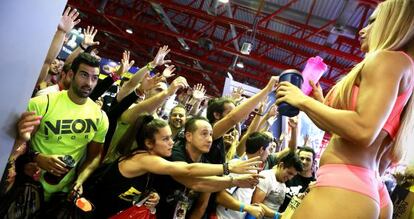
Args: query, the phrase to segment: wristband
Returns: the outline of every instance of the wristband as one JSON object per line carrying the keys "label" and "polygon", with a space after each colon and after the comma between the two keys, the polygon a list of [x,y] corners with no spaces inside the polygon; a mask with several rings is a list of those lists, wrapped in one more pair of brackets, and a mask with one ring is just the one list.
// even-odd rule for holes
{"label": "wristband", "polygon": [[84,47],[82,43],[79,45],[82,50],[85,51],[88,49]]}
{"label": "wristband", "polygon": [[223,174],[225,175],[229,175],[230,174],[229,165],[227,162],[225,163],[223,163]]}
{"label": "wristband", "polygon": [[279,219],[280,217],[280,216],[279,212],[275,211],[275,213],[273,219]]}
{"label": "wristband", "polygon": [[241,202],[239,210],[239,212],[244,212],[244,210],[245,204],[242,202]]}
{"label": "wristband", "polygon": [[147,63],[146,67],[148,70],[149,71],[153,71],[154,69],[155,68],[151,65],[150,61],[149,63]]}
{"label": "wristband", "polygon": [[114,82],[121,79],[121,77],[115,73],[111,72],[109,75],[113,80]]}

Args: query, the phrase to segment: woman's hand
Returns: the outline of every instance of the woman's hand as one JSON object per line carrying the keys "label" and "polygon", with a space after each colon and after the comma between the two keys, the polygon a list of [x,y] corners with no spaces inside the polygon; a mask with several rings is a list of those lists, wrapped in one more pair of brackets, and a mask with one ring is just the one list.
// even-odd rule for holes
{"label": "woman's hand", "polygon": [[282,104],[280,103],[285,102],[291,105],[300,109],[302,104],[306,99],[311,97],[306,96],[299,88],[289,82],[283,81],[284,82],[280,82],[278,87],[276,90],[276,98],[277,96],[276,105]]}
{"label": "woman's hand", "polygon": [[322,103],[324,102],[324,98],[322,89],[319,83],[316,83],[316,85],[313,81],[309,81],[310,86],[311,84],[312,89],[311,96],[316,100],[317,100]]}

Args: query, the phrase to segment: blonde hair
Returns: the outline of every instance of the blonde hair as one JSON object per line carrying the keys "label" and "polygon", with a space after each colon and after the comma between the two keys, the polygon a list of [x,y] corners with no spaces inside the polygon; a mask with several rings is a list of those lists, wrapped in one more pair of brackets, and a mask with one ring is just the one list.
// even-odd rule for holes
{"label": "blonde hair", "polygon": [[[364,65],[370,57],[381,51],[394,51],[403,50],[408,43],[413,40],[414,30],[414,0],[388,0],[379,4],[375,12],[377,15],[376,19],[372,25],[368,39],[368,44],[369,52],[366,56],[363,61],[358,64],[339,82],[332,89],[327,96],[327,100],[332,99],[332,106],[336,108],[345,109],[351,109],[352,87],[359,76]],[[413,112],[414,104],[413,98],[411,98],[405,108],[401,121],[401,125],[392,149],[392,158],[393,162],[399,161],[403,156],[403,146],[407,146],[411,134],[414,126],[414,117]]]}

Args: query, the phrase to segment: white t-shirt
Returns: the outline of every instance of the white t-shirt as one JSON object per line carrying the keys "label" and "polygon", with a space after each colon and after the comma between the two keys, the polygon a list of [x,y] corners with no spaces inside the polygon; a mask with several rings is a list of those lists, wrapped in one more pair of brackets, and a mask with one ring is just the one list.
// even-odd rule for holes
{"label": "white t-shirt", "polygon": [[38,91],[35,95],[36,96],[44,95],[53,93],[61,91],[60,90],[58,84],[56,84],[45,88]]}
{"label": "white t-shirt", "polygon": [[259,185],[258,183],[257,188],[261,190],[266,194],[265,199],[263,203],[264,204],[271,209],[277,212],[279,208],[283,203],[287,189],[285,183],[278,182],[275,175],[274,171],[270,169],[271,170],[267,170],[261,171],[259,175],[264,176],[264,178],[260,178],[259,181]]}
{"label": "white t-shirt", "polygon": [[[251,203],[251,199],[253,195],[254,189],[250,188],[245,188],[232,187],[225,190],[236,199],[244,203],[247,205]],[[218,205],[216,211],[217,215],[219,219],[244,219],[246,214],[246,212],[241,212],[226,208],[221,205]],[[239,159],[232,159],[235,160],[247,160],[247,156],[244,156]],[[238,175],[239,174],[230,174],[234,177]]]}

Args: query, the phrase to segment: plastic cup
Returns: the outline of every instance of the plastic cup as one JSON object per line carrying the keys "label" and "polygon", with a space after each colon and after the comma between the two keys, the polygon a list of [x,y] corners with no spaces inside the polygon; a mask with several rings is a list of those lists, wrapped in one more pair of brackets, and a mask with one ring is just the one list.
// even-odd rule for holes
{"label": "plastic cup", "polygon": [[[300,72],[294,69],[289,69],[282,72],[279,77],[279,82],[287,81],[296,86],[300,89],[303,82],[303,78]],[[278,107],[278,113],[284,116],[293,117],[299,114],[299,109],[296,108],[285,102],[282,102]]]}
{"label": "plastic cup", "polygon": [[59,183],[74,166],[75,168],[75,163],[76,163],[72,156],[68,155],[66,155],[62,157],[59,157],[60,160],[65,163],[66,166],[65,166],[68,170],[69,171],[65,174],[60,175],[62,176],[57,176],[50,173],[51,172],[46,172],[44,175],[44,179],[47,183],[51,185],[55,185]]}
{"label": "plastic cup", "polygon": [[320,79],[323,74],[327,69],[327,65],[324,63],[322,58],[318,56],[314,57],[312,57],[308,59],[304,69],[302,72],[303,80],[303,84],[301,88],[303,92],[307,95],[309,95],[310,94],[312,90],[312,86],[310,85],[309,81],[313,81],[316,84]]}

